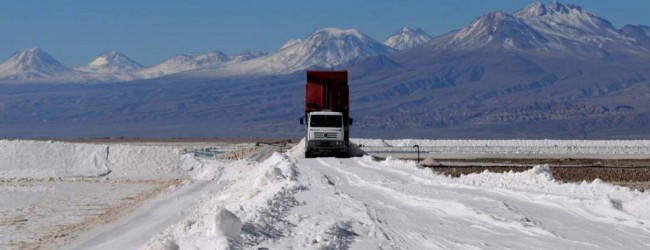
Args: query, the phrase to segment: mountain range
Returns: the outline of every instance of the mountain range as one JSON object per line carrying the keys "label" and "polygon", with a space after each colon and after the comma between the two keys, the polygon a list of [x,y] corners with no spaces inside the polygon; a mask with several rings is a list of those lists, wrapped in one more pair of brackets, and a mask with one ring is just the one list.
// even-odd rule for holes
{"label": "mountain range", "polygon": [[[302,129],[297,123],[304,100],[304,69],[347,69],[350,75],[352,115],[355,119],[354,136],[453,138],[650,138],[650,47],[650,28],[642,25],[627,25],[618,29],[606,20],[578,6],[553,1],[546,4],[537,1],[514,13],[499,11],[484,14],[460,29],[435,37],[430,37],[419,29],[403,28],[381,43],[354,29],[323,28],[302,39],[291,40],[274,53],[252,53],[248,56],[228,56],[220,52],[176,56],[153,67],[118,70],[122,73],[100,74],[111,70],[68,69],[42,51],[34,49],[22,51],[0,66],[0,78],[9,79],[3,82],[32,84],[0,84],[4,99],[0,100],[0,132],[0,136],[160,136],[300,136]],[[103,84],[48,84],[66,82],[103,82]],[[110,60],[100,60],[94,65],[108,65]],[[29,60],[26,51],[39,56]]]}
{"label": "mountain range", "polygon": [[[355,29],[324,28],[315,32],[305,39],[295,39],[289,41],[277,51],[271,53],[249,50],[230,56],[218,51],[203,53],[176,55],[158,64],[148,67],[144,67],[127,56],[116,51],[107,52],[96,58],[87,65],[76,67],[72,70],[64,66],[47,53],[37,48],[22,49],[2,65],[14,65],[0,68],[0,82],[19,82],[26,83],[47,82],[70,83],[127,81],[155,78],[183,72],[214,70],[211,74],[221,76],[286,74],[314,66],[328,68],[342,65],[352,60],[377,55],[386,55],[398,50],[416,47],[431,38],[420,29],[404,28],[386,40],[386,46]],[[33,74],[29,72],[44,72],[40,74]],[[28,60],[19,58],[33,58]]]}

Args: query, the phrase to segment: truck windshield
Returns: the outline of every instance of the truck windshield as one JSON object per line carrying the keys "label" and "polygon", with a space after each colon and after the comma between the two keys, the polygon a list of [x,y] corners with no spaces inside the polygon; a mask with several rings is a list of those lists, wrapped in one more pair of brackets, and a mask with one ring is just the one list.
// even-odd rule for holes
{"label": "truck windshield", "polygon": [[312,117],[311,115],[310,126],[313,127],[338,127],[338,128],[342,127],[342,118],[341,116],[333,115],[313,115]]}

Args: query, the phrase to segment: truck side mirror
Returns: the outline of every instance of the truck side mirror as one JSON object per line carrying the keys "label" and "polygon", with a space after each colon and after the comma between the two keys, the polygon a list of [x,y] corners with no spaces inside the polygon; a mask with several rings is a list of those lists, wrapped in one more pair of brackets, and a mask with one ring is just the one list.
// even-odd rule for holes
{"label": "truck side mirror", "polygon": [[349,125],[352,125],[353,123],[353,118],[349,118]]}
{"label": "truck side mirror", "polygon": [[300,124],[303,125],[304,125],[304,117],[300,117]]}

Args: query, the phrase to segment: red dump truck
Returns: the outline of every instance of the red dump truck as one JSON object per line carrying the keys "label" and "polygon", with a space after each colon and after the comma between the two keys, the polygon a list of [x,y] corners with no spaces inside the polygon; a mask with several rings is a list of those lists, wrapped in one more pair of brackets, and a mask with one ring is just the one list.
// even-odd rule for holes
{"label": "red dump truck", "polygon": [[305,156],[309,158],[318,155],[348,157],[350,148],[349,137],[349,128],[353,121],[349,114],[349,91],[347,71],[307,71],[307,79],[305,97],[305,115],[300,118],[300,123],[306,126],[305,149]]}

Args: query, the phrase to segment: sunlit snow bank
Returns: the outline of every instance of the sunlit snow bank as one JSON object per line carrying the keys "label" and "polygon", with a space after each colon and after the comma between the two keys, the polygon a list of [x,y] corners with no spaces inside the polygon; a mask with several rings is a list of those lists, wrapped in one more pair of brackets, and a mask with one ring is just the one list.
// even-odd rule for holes
{"label": "sunlit snow bank", "polygon": [[295,180],[297,173],[295,161],[285,154],[274,153],[271,157],[260,163],[254,161],[242,160],[229,163],[215,160],[183,158],[184,165],[192,166],[195,178],[217,181],[222,188],[217,193],[213,193],[185,220],[170,227],[150,240],[145,249],[196,249],[228,249],[234,247],[250,245],[286,231],[290,225],[278,226],[278,220],[285,216],[290,208],[297,205],[293,195],[298,188]]}
{"label": "sunlit snow bank", "polygon": [[112,178],[177,178],[183,175],[185,171],[179,163],[180,153],[180,148],[172,146],[151,146],[139,145],[68,143],[64,142],[36,141],[0,140],[0,175],[4,178],[37,178],[60,177],[93,177],[108,176]]}
{"label": "sunlit snow bank", "polygon": [[[411,178],[423,183],[434,183],[447,182],[451,185],[460,185],[465,188],[488,190],[508,196],[519,197],[551,206],[569,206],[578,204],[586,210],[581,212],[587,216],[625,223],[634,223],[638,219],[650,220],[650,193],[645,193],[630,189],[605,183],[598,179],[592,182],[572,183],[560,183],[554,179],[549,165],[538,165],[529,170],[522,172],[493,173],[486,170],[482,173],[463,175],[457,178],[453,178],[440,175],[426,168],[422,168],[418,171],[423,174]],[[390,157],[383,161],[375,161],[368,155],[360,160],[369,164],[389,168],[419,168],[414,161],[397,159]]]}
{"label": "sunlit snow bank", "polygon": [[535,200],[555,206],[567,206],[571,204],[580,204],[585,210],[584,216],[589,216],[613,222],[632,223],[638,219],[650,219],[650,197],[648,193],[644,193],[624,187],[617,186],[605,183],[598,179],[590,183],[585,181],[579,184],[571,183],[559,183],[553,177],[551,169],[548,165],[539,165],[527,171],[523,172],[492,173],[487,171],[482,173],[465,175],[452,180],[457,183],[481,187],[497,188],[493,192],[502,192],[507,195],[522,195],[525,191],[528,199]]}
{"label": "sunlit snow bank", "polygon": [[301,159],[305,158],[305,138],[302,138],[299,143],[287,151],[287,155],[295,159]]}

